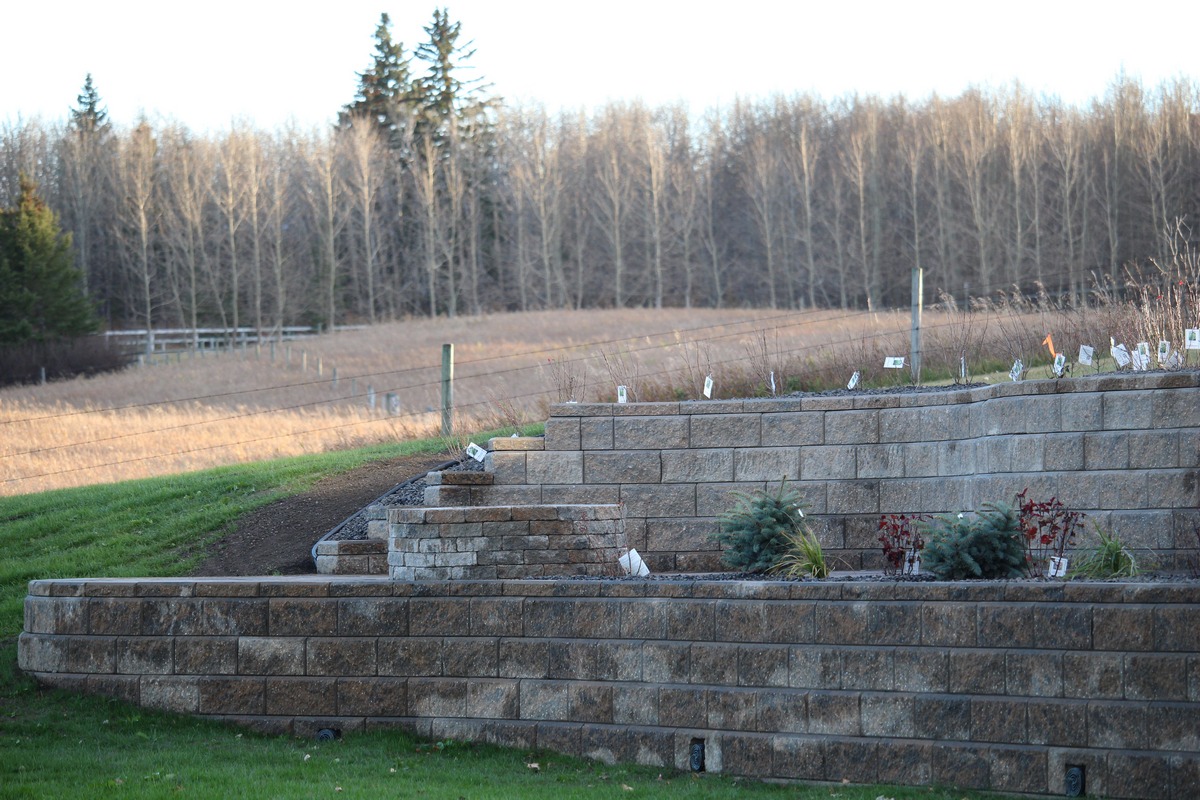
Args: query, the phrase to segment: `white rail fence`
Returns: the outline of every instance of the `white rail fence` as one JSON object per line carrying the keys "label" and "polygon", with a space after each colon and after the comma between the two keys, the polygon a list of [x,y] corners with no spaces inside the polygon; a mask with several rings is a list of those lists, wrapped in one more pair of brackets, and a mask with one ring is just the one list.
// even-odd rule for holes
{"label": "white rail fence", "polygon": [[[281,328],[261,329],[250,327],[226,328],[200,328],[136,329],[106,331],[103,335],[110,343],[130,353],[152,354],[158,352],[162,353],[180,350],[211,350],[230,349],[271,342],[283,342],[312,337],[325,332],[321,326],[286,326]],[[341,331],[359,329],[366,326],[335,326],[334,331]]]}

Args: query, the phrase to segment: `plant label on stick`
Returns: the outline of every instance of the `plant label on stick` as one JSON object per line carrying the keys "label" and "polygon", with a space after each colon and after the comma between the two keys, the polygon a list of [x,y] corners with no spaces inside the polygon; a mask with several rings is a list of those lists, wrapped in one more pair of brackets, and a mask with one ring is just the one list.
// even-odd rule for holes
{"label": "plant label on stick", "polygon": [[1185,329],[1185,349],[1190,350],[1200,350],[1200,328]]}
{"label": "plant label on stick", "polygon": [[712,375],[711,374],[705,377],[703,392],[704,397],[711,400],[714,383]]}
{"label": "plant label on stick", "polygon": [[1129,351],[1125,344],[1113,345],[1110,352],[1119,367],[1124,367],[1129,365],[1132,359]]}
{"label": "plant label on stick", "polygon": [[1021,360],[1018,357],[1014,362],[1009,374],[1010,378],[1013,382],[1019,381],[1024,370],[1024,366]]}
{"label": "plant label on stick", "polygon": [[770,389],[772,396],[775,396],[777,391],[776,388],[775,375],[774,371],[769,371],[769,381]]}
{"label": "plant label on stick", "polygon": [[1065,354],[1059,352],[1055,357],[1053,365],[1053,371],[1056,376],[1061,377],[1065,368],[1066,362]]}
{"label": "plant label on stick", "polygon": [[1169,358],[1171,351],[1171,346],[1169,341],[1163,340],[1159,340],[1157,352],[1157,360],[1159,364],[1166,364]]}
{"label": "plant label on stick", "polygon": [[847,385],[847,389],[851,390],[855,389],[858,385],[860,380],[860,372],[856,370],[852,375]]}
{"label": "plant label on stick", "polygon": [[1067,576],[1069,560],[1065,557],[1054,556],[1049,558],[1049,567],[1048,576],[1052,578],[1058,578]]}
{"label": "plant label on stick", "polygon": [[905,366],[905,357],[901,356],[902,357],[885,357],[884,366],[885,369],[903,369]]}
{"label": "plant label on stick", "polygon": [[1136,349],[1138,354],[1143,356],[1148,362],[1150,357],[1150,346],[1149,342],[1139,342]]}
{"label": "plant label on stick", "polygon": [[1138,348],[1131,356],[1132,366],[1135,371],[1147,371],[1150,361],[1148,347],[1144,352],[1140,345]]}
{"label": "plant label on stick", "polygon": [[627,403],[627,387],[623,385],[619,385],[617,388],[617,402],[621,404]]}
{"label": "plant label on stick", "polygon": [[1094,347],[1087,345],[1081,345],[1079,350],[1078,361],[1081,364],[1089,366],[1093,365]]}
{"label": "plant label on stick", "polygon": [[965,382],[966,380],[966,365],[965,356],[960,356],[960,381]]}
{"label": "plant label on stick", "polygon": [[1166,366],[1171,369],[1178,369],[1184,365],[1184,356],[1179,350],[1175,350],[1171,354]]}
{"label": "plant label on stick", "polygon": [[486,450],[472,442],[467,445],[466,454],[478,462],[483,462],[486,455]]}

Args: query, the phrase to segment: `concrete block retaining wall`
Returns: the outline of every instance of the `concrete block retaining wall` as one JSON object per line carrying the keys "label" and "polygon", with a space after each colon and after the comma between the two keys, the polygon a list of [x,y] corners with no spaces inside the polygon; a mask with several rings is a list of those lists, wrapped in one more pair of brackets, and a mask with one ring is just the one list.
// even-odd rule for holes
{"label": "concrete block retaining wall", "polygon": [[396,580],[498,579],[572,575],[615,575],[618,570],[617,560],[627,547],[620,509],[617,505],[522,506],[454,507],[423,508],[401,507],[388,510],[390,529],[387,555],[390,576]]}
{"label": "concrete block retaining wall", "polygon": [[1068,764],[1085,766],[1088,792],[1117,799],[1200,797],[1200,584],[1037,583],[747,582],[605,580],[404,582],[378,577],[34,581],[26,601],[18,664],[48,685],[112,696],[145,706],[222,719],[270,732],[310,735],[326,726],[346,731],[402,727],[426,736],[480,740],[686,769],[691,743],[705,742],[707,769],[764,778],[947,785],[1061,796]]}
{"label": "concrete block retaining wall", "polygon": [[1166,569],[1181,568],[1184,556],[1197,550],[1200,500],[1200,372],[1107,375],[1056,381],[1032,381],[937,393],[630,404],[565,404],[552,406],[543,441],[494,439],[486,463],[495,485],[473,487],[453,503],[622,503],[628,539],[655,571],[705,572],[720,568],[717,546],[710,541],[718,516],[732,505],[731,491],[767,488],[786,475],[810,505],[810,518],[824,546],[850,568],[877,568],[883,564],[877,536],[878,517],[886,513],[951,513],[974,510],[989,502],[1008,502],[1025,487],[1035,499],[1060,498]]}

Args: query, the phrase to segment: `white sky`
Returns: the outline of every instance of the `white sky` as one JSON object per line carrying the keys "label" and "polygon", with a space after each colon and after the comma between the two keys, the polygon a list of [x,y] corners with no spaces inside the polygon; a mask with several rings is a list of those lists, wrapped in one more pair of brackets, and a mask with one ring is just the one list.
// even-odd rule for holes
{"label": "white sky", "polygon": [[[1200,2],[1145,0],[1117,5],[1110,0],[1062,1],[805,0],[797,2],[672,0],[456,0],[445,4],[476,47],[475,70],[509,101],[541,101],[549,108],[595,108],[610,99],[641,99],[653,105],[683,100],[697,112],[742,98],[811,91],[828,98],[854,93],[923,99],[933,92],[954,96],[970,85],[996,88],[1019,80],[1028,90],[1078,104],[1103,94],[1120,70],[1152,87],[1169,78],[1200,75],[1197,45]],[[196,131],[222,129],[240,117],[263,129],[293,121],[305,128],[334,120],[338,109],[353,98],[357,74],[370,64],[374,29],[383,10],[393,18],[393,35],[411,51],[421,40],[436,3],[348,0],[316,3],[204,0],[189,2],[49,0],[42,2],[7,2],[0,12],[0,124],[35,118],[50,122],[64,121],[89,71],[115,124],[128,127],[138,115],[179,120]]]}

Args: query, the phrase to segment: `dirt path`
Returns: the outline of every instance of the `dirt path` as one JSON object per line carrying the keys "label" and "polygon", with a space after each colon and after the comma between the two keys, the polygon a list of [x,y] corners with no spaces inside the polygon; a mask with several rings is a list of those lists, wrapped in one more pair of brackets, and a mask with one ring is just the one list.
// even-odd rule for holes
{"label": "dirt path", "polygon": [[314,543],[329,530],[397,484],[428,471],[445,461],[446,455],[423,454],[370,463],[351,471],[326,478],[305,493],[269,504],[241,518],[235,529],[210,548],[210,553],[191,573],[196,576],[225,576],[315,573],[310,553]]}

